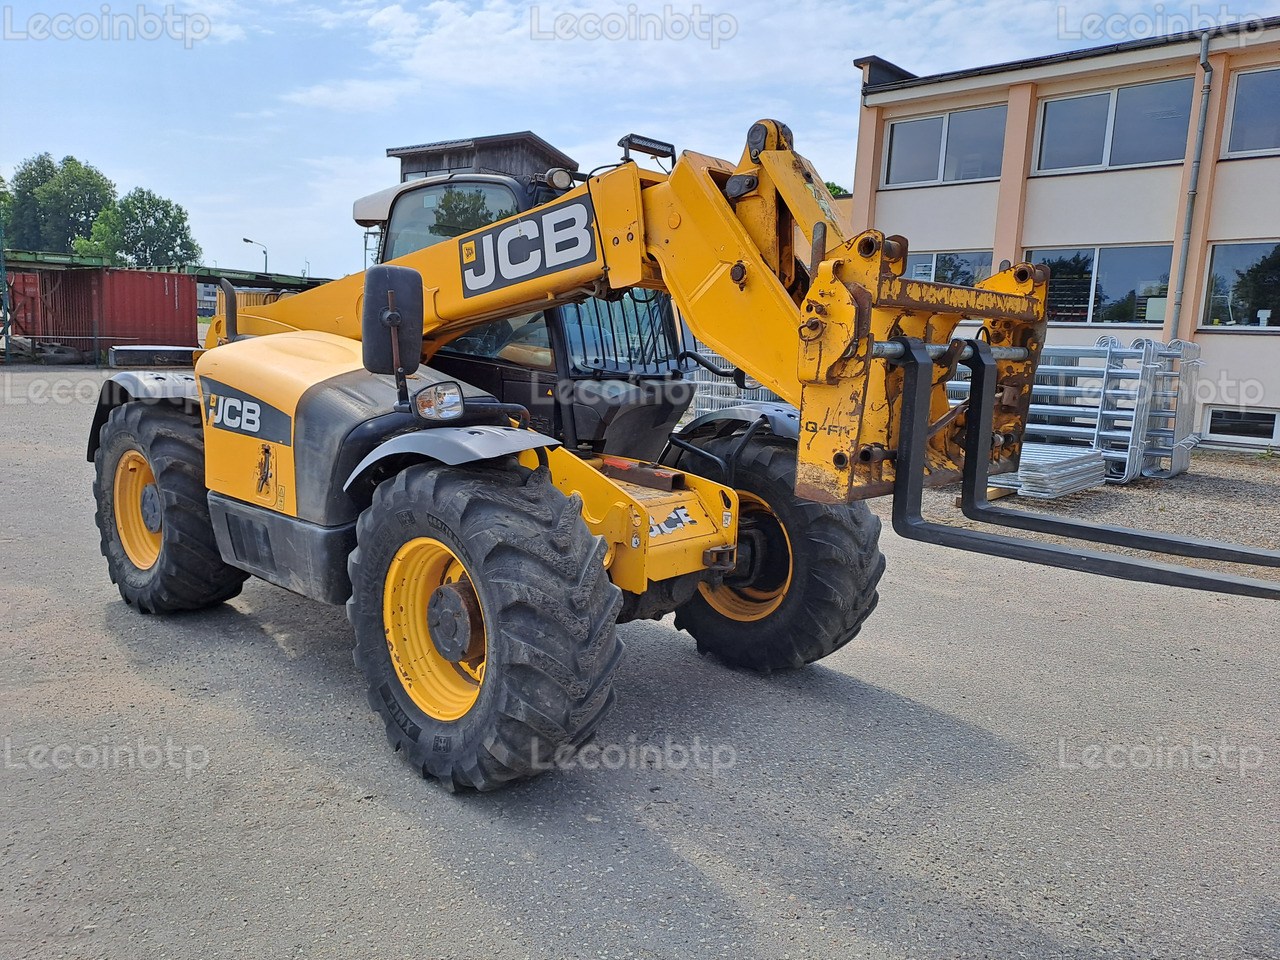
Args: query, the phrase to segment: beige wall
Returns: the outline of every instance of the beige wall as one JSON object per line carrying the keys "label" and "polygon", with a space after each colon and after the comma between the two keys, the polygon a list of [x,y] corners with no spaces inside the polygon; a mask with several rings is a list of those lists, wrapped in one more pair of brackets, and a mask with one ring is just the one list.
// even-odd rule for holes
{"label": "beige wall", "polygon": [[1274,239],[1280,236],[1280,157],[1258,157],[1236,159],[1218,163],[1207,236],[1210,241],[1248,239]]}
{"label": "beige wall", "polygon": [[969,184],[953,184],[943,188],[886,190],[881,192],[877,202],[876,228],[888,234],[900,234],[907,237],[911,249],[920,251],[979,250],[992,249],[999,185],[996,181]]}
{"label": "beige wall", "polygon": [[[1092,345],[1102,336],[1115,336],[1126,344],[1139,337],[1191,339],[1202,347],[1201,379],[1215,386],[1203,390],[1202,398],[1234,407],[1230,384],[1242,385],[1256,406],[1280,409],[1280,332],[1198,332],[1212,242],[1280,240],[1280,155],[1224,160],[1224,131],[1230,109],[1233,76],[1241,70],[1280,66],[1280,29],[1260,34],[1217,37],[1211,46],[1212,84],[1183,301],[1177,317],[1173,305],[1203,82],[1197,41],[980,75],[863,97],[852,220],[860,230],[870,226],[906,236],[915,252],[992,249],[994,261],[1020,259],[1028,249],[1159,243],[1173,245],[1168,317],[1163,329],[1149,325],[1063,325],[1050,327],[1050,344]],[[1038,176],[1032,172],[1040,102],[1044,98],[1103,90],[1122,85],[1192,75],[1197,83],[1184,163],[1076,174]],[[886,122],[999,102],[1009,103],[1000,182],[881,189]],[[1204,409],[1197,411],[1197,424],[1203,424]]]}
{"label": "beige wall", "polygon": [[1086,246],[1118,244],[1169,243],[1173,238],[1180,207],[1181,166],[1165,166],[1096,173],[1034,177],[1026,184],[1026,201],[1023,213],[1023,248]]}

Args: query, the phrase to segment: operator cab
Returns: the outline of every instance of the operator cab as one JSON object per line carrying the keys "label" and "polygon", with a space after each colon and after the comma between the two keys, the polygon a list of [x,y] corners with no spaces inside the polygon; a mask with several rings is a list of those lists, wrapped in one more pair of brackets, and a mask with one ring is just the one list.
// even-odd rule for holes
{"label": "operator cab", "polygon": [[[430,367],[447,377],[486,391],[503,402],[527,407],[533,429],[562,440],[568,448],[586,454],[613,454],[655,460],[692,400],[695,383],[683,377],[690,365],[682,358],[682,335],[668,294],[636,289],[609,300],[589,296],[582,301],[477,325],[437,349]],[[381,228],[377,262],[390,263],[440,241],[456,237],[554,199],[560,192],[543,177],[512,177],[466,173],[404,183],[356,202],[354,219],[363,226]]]}

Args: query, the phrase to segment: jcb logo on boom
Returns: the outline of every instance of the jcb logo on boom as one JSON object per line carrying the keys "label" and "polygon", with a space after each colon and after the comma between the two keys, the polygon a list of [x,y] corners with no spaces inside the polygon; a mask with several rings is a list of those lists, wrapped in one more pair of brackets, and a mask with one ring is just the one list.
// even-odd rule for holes
{"label": "jcb logo on boom", "polygon": [[237,429],[256,434],[261,427],[261,406],[257,402],[244,400],[233,397],[210,396],[210,424],[230,429]]}
{"label": "jcb logo on boom", "polygon": [[594,211],[589,197],[581,197],[548,207],[510,223],[486,230],[460,244],[460,255],[464,297],[471,297],[593,261],[596,256]]}

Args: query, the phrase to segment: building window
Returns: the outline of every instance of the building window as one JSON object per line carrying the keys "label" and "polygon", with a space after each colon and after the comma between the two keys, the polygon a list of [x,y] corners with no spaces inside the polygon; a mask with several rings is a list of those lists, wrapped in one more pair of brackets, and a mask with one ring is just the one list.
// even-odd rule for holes
{"label": "building window", "polygon": [[1269,241],[1257,243],[1220,244],[1212,247],[1203,321],[1203,326],[1214,327],[1227,326],[1280,327],[1280,243]]}
{"label": "building window", "polygon": [[992,272],[992,252],[946,252],[909,254],[903,276],[907,279],[971,286],[990,277]]}
{"label": "building window", "polygon": [[1195,80],[1190,77],[1125,87],[1088,95],[1043,101],[1037,169],[1041,172],[1082,169],[1101,169],[1178,161],[1184,159]]}
{"label": "building window", "polygon": [[905,185],[987,179],[1000,177],[1007,108],[1004,104],[912,120],[892,122],[889,126],[885,185]]}
{"label": "building window", "polygon": [[1228,156],[1280,151],[1280,68],[1237,75],[1228,146]]}
{"label": "building window", "polygon": [[1057,323],[1099,323],[1162,324],[1165,318],[1172,256],[1172,245],[1057,249],[1027,251],[1027,261],[1050,267],[1047,310],[1049,322]]}
{"label": "building window", "polygon": [[1207,439],[1231,443],[1269,446],[1280,443],[1280,412],[1270,410],[1208,407],[1206,411],[1205,435]]}

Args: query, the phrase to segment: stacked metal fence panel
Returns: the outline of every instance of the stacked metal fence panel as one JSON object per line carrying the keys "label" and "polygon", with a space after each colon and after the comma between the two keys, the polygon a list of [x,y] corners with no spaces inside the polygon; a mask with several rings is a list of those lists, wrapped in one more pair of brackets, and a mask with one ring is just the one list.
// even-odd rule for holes
{"label": "stacked metal fence panel", "polygon": [[[1107,482],[1125,484],[1141,476],[1165,478],[1187,471],[1191,450],[1199,440],[1192,430],[1195,384],[1199,363],[1198,347],[1180,340],[1165,344],[1149,339],[1136,339],[1128,348],[1110,336],[1101,338],[1095,346],[1049,346],[1044,349],[1033,390],[1027,437],[1044,444],[1098,450],[1107,464]],[[968,382],[959,380],[948,383],[948,394],[955,403],[968,396]]]}
{"label": "stacked metal fence panel", "polygon": [[[698,385],[690,409],[690,418],[731,406],[746,400],[779,401],[783,398],[765,388],[745,389],[739,388],[731,378],[720,377],[701,367],[695,367],[688,377]],[[698,343],[694,348],[704,358],[722,369],[732,369],[731,362]]]}
{"label": "stacked metal fence panel", "polygon": [[1002,474],[990,477],[990,486],[1016,490],[1021,496],[1041,499],[1054,499],[1103,485],[1107,477],[1107,464],[1100,451],[1090,448],[1025,442],[1022,448],[1019,470],[1015,473]]}
{"label": "stacked metal fence panel", "polygon": [[[1099,472],[1105,470],[1105,482],[1125,484],[1140,476],[1167,478],[1188,470],[1191,450],[1200,440],[1194,432],[1194,407],[1200,348],[1185,341],[1160,342],[1142,337],[1125,347],[1116,337],[1104,336],[1093,346],[1049,346],[1044,349],[1036,380],[1027,431],[1027,473],[1033,479],[1027,495],[1057,496],[1103,482]],[[731,380],[699,368],[690,375],[698,385],[690,414],[696,416],[748,400],[780,400],[767,389],[742,390]],[[968,381],[956,380],[947,385],[953,403],[968,397]],[[700,344],[695,349],[714,364],[726,368],[732,365]]]}
{"label": "stacked metal fence panel", "polygon": [[1195,426],[1195,412],[1198,374],[1201,363],[1199,346],[1186,341],[1174,340],[1163,346],[1156,355],[1160,365],[1156,389],[1152,392],[1151,411],[1153,442],[1144,451],[1143,476],[1162,479],[1178,475],[1189,470],[1191,452],[1200,439]]}

